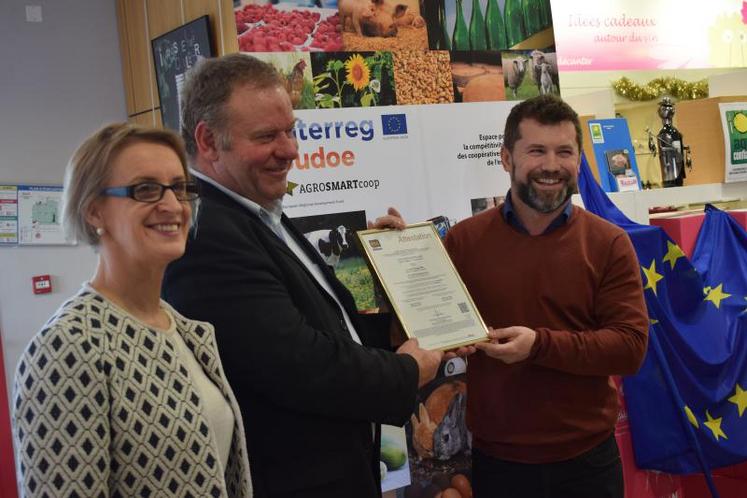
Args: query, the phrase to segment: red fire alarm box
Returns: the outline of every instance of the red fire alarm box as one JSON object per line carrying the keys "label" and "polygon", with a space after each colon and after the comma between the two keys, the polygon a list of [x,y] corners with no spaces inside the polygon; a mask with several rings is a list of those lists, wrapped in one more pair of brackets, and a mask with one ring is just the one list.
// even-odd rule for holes
{"label": "red fire alarm box", "polygon": [[52,290],[51,279],[50,275],[41,275],[32,277],[33,289],[34,294],[40,294],[51,293]]}

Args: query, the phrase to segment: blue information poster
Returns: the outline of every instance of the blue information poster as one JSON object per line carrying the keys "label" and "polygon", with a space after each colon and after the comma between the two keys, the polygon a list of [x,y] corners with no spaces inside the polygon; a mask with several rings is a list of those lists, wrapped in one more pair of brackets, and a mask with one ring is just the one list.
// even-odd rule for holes
{"label": "blue information poster", "polygon": [[629,191],[640,190],[640,176],[627,122],[624,118],[589,120],[589,126],[594,153],[599,170],[600,183],[605,192]]}

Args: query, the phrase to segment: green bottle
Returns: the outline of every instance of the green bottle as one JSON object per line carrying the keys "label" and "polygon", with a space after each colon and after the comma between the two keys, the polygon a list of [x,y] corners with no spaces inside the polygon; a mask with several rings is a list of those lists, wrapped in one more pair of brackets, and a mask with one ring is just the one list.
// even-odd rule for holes
{"label": "green bottle", "polygon": [[487,49],[486,35],[485,30],[485,22],[480,7],[479,0],[472,0],[472,9],[469,30],[470,49],[474,51]]}
{"label": "green bottle", "polygon": [[522,9],[524,17],[525,35],[528,37],[542,30],[541,23],[542,0],[522,0]]}
{"label": "green bottle", "polygon": [[551,11],[550,0],[541,0],[540,5],[541,3],[540,15],[541,13],[541,25],[543,29],[552,26],[552,16]]}
{"label": "green bottle", "polygon": [[498,5],[497,0],[488,0],[485,17],[486,31],[488,50],[503,50],[507,48],[506,39],[506,34],[503,20],[503,16]]}
{"label": "green bottle", "polygon": [[525,31],[523,14],[521,6],[521,0],[506,0],[504,7],[504,12],[506,35],[508,49],[526,39],[526,31]]}
{"label": "green bottle", "polygon": [[462,0],[456,0],[456,17],[452,40],[452,49],[465,51],[470,49],[468,30],[464,19],[462,7]]}
{"label": "green bottle", "polygon": [[440,30],[440,34],[438,48],[441,50],[451,50],[451,38],[449,34],[446,22],[445,5],[444,0],[439,0],[438,5],[438,14]]}

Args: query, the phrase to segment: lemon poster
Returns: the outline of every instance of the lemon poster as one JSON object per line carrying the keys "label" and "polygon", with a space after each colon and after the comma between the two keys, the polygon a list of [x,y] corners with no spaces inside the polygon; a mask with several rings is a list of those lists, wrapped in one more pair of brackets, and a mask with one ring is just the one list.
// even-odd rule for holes
{"label": "lemon poster", "polygon": [[734,182],[747,180],[747,103],[728,103],[726,104],[719,104],[722,123],[724,133],[725,151],[725,182]]}

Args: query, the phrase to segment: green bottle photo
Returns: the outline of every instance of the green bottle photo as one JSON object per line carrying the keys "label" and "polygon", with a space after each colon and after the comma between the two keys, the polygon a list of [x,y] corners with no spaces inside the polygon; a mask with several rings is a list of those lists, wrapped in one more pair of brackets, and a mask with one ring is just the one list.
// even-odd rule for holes
{"label": "green bottle photo", "polygon": [[542,0],[522,0],[522,9],[524,17],[525,36],[528,37],[538,32],[542,29],[541,18],[542,4]]}
{"label": "green bottle photo", "polygon": [[503,16],[498,5],[497,0],[488,0],[485,17],[486,33],[488,50],[503,50],[507,48],[505,27],[503,20]]}
{"label": "green bottle photo", "polygon": [[462,0],[456,0],[456,17],[452,40],[452,50],[469,50],[469,36],[466,24],[463,15]]}
{"label": "green bottle photo", "polygon": [[487,49],[486,35],[485,30],[485,22],[481,10],[479,0],[472,0],[472,8],[469,29],[469,34],[470,48],[474,51]]}
{"label": "green bottle photo", "polygon": [[540,17],[541,25],[542,29],[552,26],[552,16],[551,11],[550,0],[540,0],[540,6],[541,4],[540,13]]}
{"label": "green bottle photo", "polygon": [[508,49],[524,40],[527,37],[524,25],[524,18],[521,6],[521,0],[506,0],[504,7],[504,13],[506,34]]}
{"label": "green bottle photo", "polygon": [[451,50],[451,38],[448,32],[446,21],[445,4],[444,0],[438,0],[438,20],[440,28],[440,34],[438,46],[438,49],[443,50]]}

